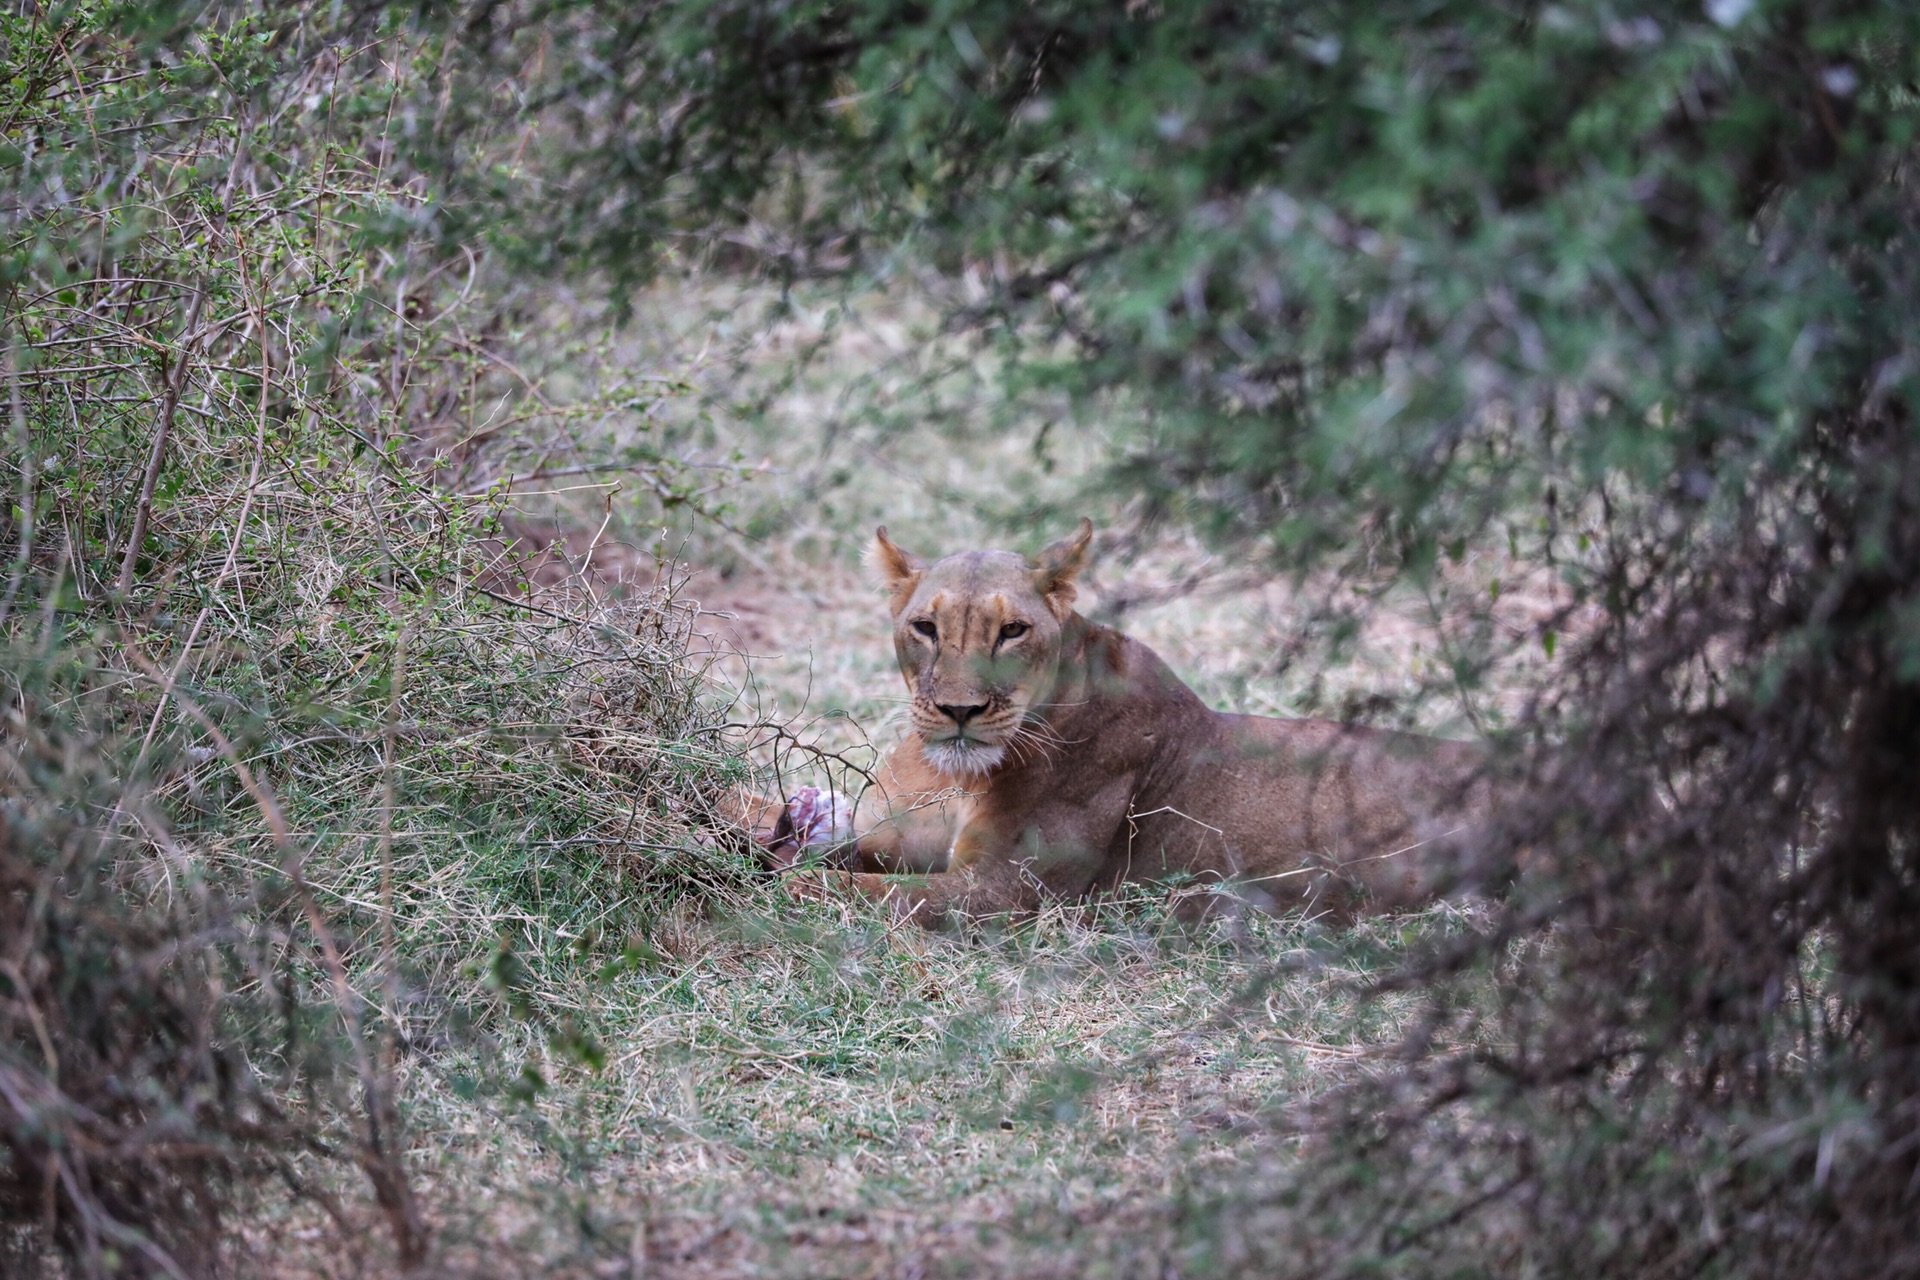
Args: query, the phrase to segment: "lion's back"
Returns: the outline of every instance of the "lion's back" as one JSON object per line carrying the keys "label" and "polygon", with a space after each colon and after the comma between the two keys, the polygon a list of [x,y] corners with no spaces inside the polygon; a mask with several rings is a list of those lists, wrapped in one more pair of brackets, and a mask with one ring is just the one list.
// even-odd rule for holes
{"label": "lion's back", "polygon": [[1131,834],[1136,850],[1157,853],[1165,869],[1184,870],[1266,886],[1262,892],[1281,905],[1304,898],[1369,899],[1384,907],[1427,900],[1457,870],[1462,849],[1485,804],[1485,752],[1473,744],[1311,719],[1290,719],[1210,713],[1212,726],[1177,745],[1158,795],[1143,797],[1156,820]]}

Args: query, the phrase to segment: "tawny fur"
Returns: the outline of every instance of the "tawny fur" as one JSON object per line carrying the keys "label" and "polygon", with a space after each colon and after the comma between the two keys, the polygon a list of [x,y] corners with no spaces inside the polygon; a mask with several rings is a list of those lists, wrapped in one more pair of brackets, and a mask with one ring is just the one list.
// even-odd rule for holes
{"label": "tawny fur", "polygon": [[870,560],[888,591],[900,668],[911,695],[910,729],[855,812],[856,840],[824,855],[828,870],[803,872],[798,893],[843,888],[890,900],[922,923],[1034,909],[1047,899],[1072,899],[1128,881],[1183,874],[1194,883],[1229,886],[1234,899],[1276,909],[1302,905],[1338,913],[1416,906],[1458,883],[1473,831],[1487,804],[1481,749],[1467,744],[1315,720],[1230,715],[1212,711],[1146,646],[1073,611],[1074,586],[1093,532],[1088,522],[1032,562],[1007,552],[969,551],[926,565],[879,531]]}

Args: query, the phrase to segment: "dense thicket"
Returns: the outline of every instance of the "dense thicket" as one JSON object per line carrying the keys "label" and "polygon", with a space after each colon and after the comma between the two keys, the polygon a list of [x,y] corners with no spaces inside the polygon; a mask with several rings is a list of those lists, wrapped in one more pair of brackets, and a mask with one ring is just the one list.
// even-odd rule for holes
{"label": "dense thicket", "polygon": [[1497,935],[1512,948],[1495,1009],[1471,1016],[1448,1001],[1448,959],[1416,976],[1437,985],[1433,1026],[1404,1075],[1318,1120],[1367,1159],[1333,1195],[1236,1201],[1231,1253],[1250,1267],[1395,1259],[1417,1270],[1471,1240],[1502,1266],[1579,1273],[1897,1274],[1916,1266],[1910,1222],[1920,1179],[1920,368],[1920,224],[1915,206],[1920,10],[1888,0],[1497,4],[1444,0],[1290,4],[826,3],[428,5],[421,12],[449,49],[448,78],[509,68],[524,106],[556,121],[555,146],[482,192],[458,151],[459,109],[445,113],[420,161],[497,212],[530,199],[563,229],[542,247],[634,280],[720,226],[751,222],[770,270],[884,278],[904,262],[932,263],[952,279],[952,319],[1000,345],[1009,389],[1061,388],[1119,439],[1099,492],[1291,568],[1334,567],[1356,580],[1431,583],[1490,543],[1554,578],[1557,606],[1517,633],[1467,629],[1453,675],[1468,692],[1519,645],[1552,659],[1517,729],[1537,799],[1510,806],[1506,848],[1531,848],[1540,867]]}
{"label": "dense thicket", "polygon": [[[1554,583],[1553,606],[1518,630],[1463,624],[1450,678],[1470,698],[1523,647],[1552,660],[1509,733],[1534,798],[1513,801],[1495,857],[1531,852],[1522,892],[1488,941],[1408,970],[1433,992],[1433,1016],[1402,1070],[1305,1118],[1328,1154],[1311,1172],[1201,1187],[1182,1220],[1216,1269],[1486,1266],[1567,1273],[1900,1274],[1911,1270],[1920,1147],[1920,377],[1914,164],[1920,12],[1895,1],[1493,4],[1454,0],[1271,4],[581,2],[10,10],[5,91],[12,509],[1,615],[138,619],[165,670],[196,651],[172,620],[227,617],[223,564],[274,565],[246,524],[260,475],[288,477],[276,510],[316,524],[377,492],[418,516],[402,545],[356,536],[341,579],[282,563],[277,580],[328,584],[291,616],[234,621],[208,670],[245,681],[263,660],[308,663],[301,630],[343,616],[367,634],[310,685],[347,710],[316,714],[340,758],[398,725],[396,598],[454,577],[430,474],[501,475],[469,449],[484,324],[460,330],[443,377],[416,377],[422,321],[458,297],[466,244],[530,266],[596,269],[620,292],[680,256],[720,252],[775,273],[879,280],[923,264],[946,276],[954,325],[996,346],[1007,388],[1116,440],[1098,493],[1151,519],[1181,520],[1277,569],[1331,569],[1365,587],[1448,585],[1457,563],[1496,548]],[[170,491],[162,422],[204,432],[198,506]],[[272,208],[310,214],[325,252],[260,234]],[[1499,977],[1490,1004],[1452,980],[1463,969]],[[42,1061],[21,1029],[9,1061]]]}
{"label": "dense thicket", "polygon": [[[681,483],[637,432],[617,456],[603,437],[644,414],[658,392],[594,363],[598,347],[542,332],[574,395],[546,394],[538,361],[514,344],[531,317],[486,276],[483,258],[432,235],[432,195],[391,142],[410,120],[421,35],[319,6],[18,5],[0,11],[0,419],[0,959],[0,1271],[41,1272],[57,1244],[78,1274],[217,1274],[295,1230],[358,1268],[414,1267],[429,1255],[428,1211],[412,1191],[400,1097],[404,1045],[533,1001],[554,964],[589,963],[567,940],[632,933],[633,885],[727,874],[727,855],[686,843],[687,817],[726,765],[670,575],[620,596],[562,583],[533,603],[500,526],[509,487],[622,470],[673,502]],[[596,1046],[531,1012],[560,1054],[594,1058]],[[500,1064],[507,1089],[538,1087],[518,1061]],[[243,1241],[228,1209],[237,1198],[255,1213]]]}

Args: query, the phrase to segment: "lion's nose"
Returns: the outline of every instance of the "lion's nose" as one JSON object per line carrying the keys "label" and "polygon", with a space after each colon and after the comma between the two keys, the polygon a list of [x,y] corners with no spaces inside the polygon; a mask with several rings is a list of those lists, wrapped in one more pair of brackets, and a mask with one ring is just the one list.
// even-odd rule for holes
{"label": "lion's nose", "polygon": [[955,722],[957,726],[964,727],[969,720],[986,710],[986,704],[962,706],[942,704],[936,704],[938,710]]}

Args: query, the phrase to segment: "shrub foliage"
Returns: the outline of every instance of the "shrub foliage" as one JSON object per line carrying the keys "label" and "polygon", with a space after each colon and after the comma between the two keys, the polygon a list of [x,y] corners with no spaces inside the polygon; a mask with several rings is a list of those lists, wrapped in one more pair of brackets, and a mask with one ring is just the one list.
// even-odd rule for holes
{"label": "shrub foliage", "polygon": [[[630,936],[637,883],[669,898],[735,880],[733,855],[688,839],[689,825],[731,771],[670,571],[619,596],[563,582],[532,597],[509,535],[512,494],[558,472],[586,485],[619,471],[671,504],[685,486],[636,431],[662,390],[595,361],[593,344],[522,344],[535,315],[481,257],[435,237],[433,196],[395,142],[410,126],[422,38],[375,15],[311,6],[22,6],[0,14],[4,321],[4,580],[0,592],[0,1231],[58,1244],[84,1274],[214,1274],[236,1257],[227,1206],[279,1187],[311,1208],[356,1265],[415,1267],[431,1254],[431,1215],[412,1186],[403,1102],[406,1047],[494,1013],[532,1009],[583,938]],[[578,1028],[551,1027],[555,1050],[592,1060],[598,1050]],[[567,360],[572,396],[547,391],[539,359]],[[615,428],[643,443],[623,455],[601,447]]]}
{"label": "shrub foliage", "polygon": [[[993,348],[1013,403],[1113,442],[1094,497],[1191,526],[1275,571],[1338,571],[1360,608],[1394,587],[1458,591],[1467,567],[1504,556],[1552,600],[1517,627],[1485,598],[1453,632],[1447,682],[1468,703],[1524,682],[1503,734],[1522,777],[1488,857],[1521,867],[1521,889],[1484,939],[1407,964],[1433,1009],[1398,1070],[1288,1121],[1323,1139],[1311,1170],[1205,1189],[1194,1248],[1249,1272],[1433,1265],[1471,1255],[1512,1271],[1898,1274],[1915,1266],[1909,1220],[1920,1163],[1920,459],[1914,424],[1920,270],[1913,191],[1920,13],[1892,0],[1071,4],[1051,0],[529,3],[19,8],[5,16],[9,465],[3,622],[112,630],[135,762],[183,759],[218,725],[294,813],[288,838],[359,850],[359,927],[431,916],[384,899],[402,810],[470,798],[479,833],[524,820],[567,849],[584,815],[492,784],[557,760],[549,692],[603,656],[560,658],[525,630],[470,631],[496,605],[461,568],[487,507],[460,497],[515,469],[488,455],[477,406],[520,385],[494,339],[516,316],[475,306],[478,264],[595,271],[621,294],[677,259],[746,260],[778,276],[880,281],[923,268],[945,283],[952,325]],[[645,713],[646,761],[698,760],[701,725],[676,676]],[[357,752],[382,766],[355,802],[312,781]],[[427,786],[397,764],[416,740],[455,744]],[[565,876],[581,923],[607,917],[587,878]],[[266,811],[227,771],[207,803]],[[50,1063],[16,1018],[6,1061]],[[464,883],[460,919],[489,921],[487,887]],[[584,416],[627,413],[635,392],[612,385]],[[550,439],[577,450],[572,411],[553,413]],[[401,1253],[411,1251],[404,1203],[387,1193]],[[321,832],[313,815],[347,808],[357,822]]]}
{"label": "shrub foliage", "polygon": [[[1349,1232],[1303,1215],[1242,1256],[1266,1266],[1332,1231],[1343,1259],[1422,1258],[1474,1237],[1508,1264],[1564,1271],[1890,1274],[1914,1266],[1910,1219],[1920,1151],[1920,452],[1914,425],[1920,246],[1914,199],[1920,23],[1912,6],[1868,0],[1712,0],[1702,3],[912,4],[884,0],[780,6],[714,0],[677,6],[477,4],[429,14],[453,50],[448,77],[512,66],[540,108],[569,121],[537,197],[565,215],[552,249],[638,276],[716,227],[746,225],[771,270],[876,279],[916,261],[946,273],[953,323],[998,346],[1010,391],[1061,393],[1116,440],[1097,495],[1194,526],[1280,569],[1336,568],[1357,584],[1447,585],[1458,561],[1500,551],[1552,584],[1554,605],[1518,628],[1464,627],[1450,676],[1470,698],[1529,651],[1547,659],[1508,735],[1534,787],[1510,805],[1500,849],[1535,865],[1490,943],[1416,967],[1403,980],[1436,983],[1433,1023],[1406,1072],[1317,1120],[1369,1154]],[[1500,1000],[1491,1011],[1456,998],[1445,975],[1502,954]]]}

